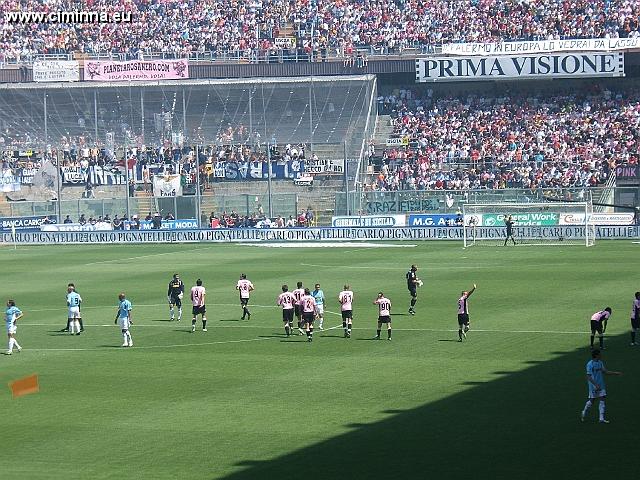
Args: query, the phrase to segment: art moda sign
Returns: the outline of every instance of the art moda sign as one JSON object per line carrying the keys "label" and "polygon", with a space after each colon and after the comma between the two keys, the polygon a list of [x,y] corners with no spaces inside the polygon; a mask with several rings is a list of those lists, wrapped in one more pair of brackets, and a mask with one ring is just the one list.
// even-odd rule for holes
{"label": "art moda sign", "polygon": [[624,76],[624,53],[586,53],[576,54],[531,55],[484,57],[433,57],[416,59],[416,82],[445,81],[515,79],[520,78],[533,79],[599,77],[613,77]]}
{"label": "art moda sign", "polygon": [[332,226],[335,227],[349,228],[354,227],[381,227],[406,226],[406,215],[396,215],[378,216],[374,215],[372,216],[336,216],[332,217]]}
{"label": "art moda sign", "polygon": [[36,61],[33,65],[33,82],[75,82],[80,81],[80,67],[78,61]]}
{"label": "art moda sign", "polygon": [[152,60],[150,61],[128,61],[124,62],[104,61],[89,61],[85,63],[84,76],[85,81],[129,81],[152,80],[181,79],[185,79],[189,78],[188,60]]}
{"label": "art moda sign", "polygon": [[[544,212],[536,212],[534,213],[521,213],[511,214],[513,221],[515,221],[517,226],[545,226],[558,225],[560,216],[558,213]],[[504,226],[505,219],[506,215],[502,214],[482,214],[481,221],[483,222],[479,226],[493,227],[494,226]]]}
{"label": "art moda sign", "polygon": [[606,52],[622,50],[640,49],[640,37],[634,38],[609,38],[587,39],[555,40],[527,41],[484,43],[456,43],[443,45],[441,54],[450,55],[513,55],[566,52]]}

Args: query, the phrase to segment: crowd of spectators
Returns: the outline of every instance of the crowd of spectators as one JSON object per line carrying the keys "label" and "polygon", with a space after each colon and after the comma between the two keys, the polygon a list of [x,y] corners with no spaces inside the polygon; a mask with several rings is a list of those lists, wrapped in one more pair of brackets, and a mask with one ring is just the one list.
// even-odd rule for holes
{"label": "crowd of spectators", "polygon": [[379,98],[381,108],[391,112],[395,136],[408,138],[409,146],[384,149],[379,175],[369,187],[374,190],[504,188],[532,188],[597,186],[605,183],[615,165],[638,163],[640,140],[640,93],[634,90],[615,92],[594,86],[576,92],[561,94],[516,93],[497,95],[438,96],[430,88],[418,94],[410,90],[403,90]]}
{"label": "crowd of spectators", "polygon": [[230,212],[224,211],[219,215],[212,211],[209,217],[209,225],[211,229],[224,228],[280,228],[309,227],[315,225],[315,215],[310,206],[306,211],[302,211],[296,216],[291,215],[286,218],[280,215],[274,218],[266,216],[262,206],[258,205],[256,211],[249,215],[240,215],[234,209]]}
{"label": "crowd of spectators", "polygon": [[[37,54],[58,53],[118,54],[132,59],[157,52],[174,57],[209,52],[219,55],[235,52],[241,56],[269,55],[284,49],[320,59],[329,53],[348,57],[356,48],[367,47],[385,53],[394,53],[404,49],[453,42],[488,42],[506,40],[532,40],[566,38],[626,37],[639,35],[640,5],[636,0],[316,0],[4,0],[0,5],[0,16],[10,12],[93,11],[102,12],[130,12],[132,23],[4,23],[0,31],[0,60],[28,59]],[[276,45],[274,39],[292,28],[297,40],[295,47],[286,43]]]}

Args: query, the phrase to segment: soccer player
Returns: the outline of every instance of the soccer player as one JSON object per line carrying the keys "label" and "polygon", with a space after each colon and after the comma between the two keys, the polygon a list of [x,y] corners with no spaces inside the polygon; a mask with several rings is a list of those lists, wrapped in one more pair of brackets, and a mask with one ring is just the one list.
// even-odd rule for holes
{"label": "soccer player", "polygon": [[205,300],[206,294],[206,290],[201,279],[197,279],[196,285],[191,288],[190,295],[193,307],[192,312],[193,316],[192,321],[192,326],[191,333],[195,332],[196,327],[197,315],[201,315],[202,323],[202,331],[207,333],[206,323],[207,325]]}
{"label": "soccer player", "polygon": [[417,300],[417,288],[421,283],[420,279],[417,276],[417,271],[418,269],[416,265],[412,265],[410,270],[406,273],[407,287],[411,296],[410,307],[408,313],[415,316],[415,307]]}
{"label": "soccer player", "polygon": [[319,328],[321,331],[325,329],[323,328],[324,314],[324,307],[323,309],[324,301],[324,292],[320,288],[320,284],[316,282],[314,291],[310,293],[314,298],[316,302],[316,306],[317,316],[319,323]]}
{"label": "soccer player", "polygon": [[600,350],[604,350],[604,333],[606,332],[607,322],[611,315],[612,311],[610,307],[606,307],[605,309],[597,312],[592,315],[591,320],[591,329],[590,346],[593,351],[594,345],[594,340],[596,332],[598,333],[599,339]]}
{"label": "soccer player", "polygon": [[592,351],[592,359],[586,364],[586,373],[588,388],[588,399],[581,413],[580,417],[583,422],[589,409],[595,400],[599,398],[599,423],[610,423],[605,418],[605,407],[606,391],[604,379],[604,375],[622,375],[622,372],[614,371],[608,371],[601,359],[601,351],[596,349]]}
{"label": "soccer player", "polygon": [[632,305],[631,316],[631,345],[636,347],[636,333],[640,325],[640,292],[635,292],[635,297]]}
{"label": "soccer player", "polygon": [[130,301],[126,299],[125,293],[119,293],[119,303],[115,321],[114,323],[119,325],[122,333],[124,342],[122,347],[132,347],[133,345],[132,337],[130,333],[130,327],[132,324],[132,314],[131,316],[132,305]]}
{"label": "soccer player", "polygon": [[391,319],[390,313],[391,307],[391,301],[384,296],[383,292],[379,292],[377,299],[373,301],[373,304],[378,305],[379,311],[378,321],[377,326],[377,333],[374,338],[378,340],[380,339],[380,335],[382,323],[387,325],[387,338],[390,342],[392,336]]}
{"label": "soccer player", "polygon": [[[80,310],[80,306],[78,304],[78,314],[77,321],[79,322],[80,326],[80,332],[83,332],[84,330],[82,318]],[[67,322],[67,324],[65,328],[62,329],[61,332],[70,332],[70,327],[71,319],[68,315]],[[73,288],[73,290],[77,292],[75,289],[75,284],[73,283],[68,283],[67,291],[67,295],[69,292],[69,288]]]}
{"label": "soccer player", "polygon": [[[76,333],[76,335],[80,335],[81,331],[80,318],[80,304],[82,303],[82,299],[80,295],[76,292],[74,286],[70,285],[69,284],[68,289],[67,298],[66,298],[68,309],[68,324],[69,330],[72,335]],[[74,332],[75,329],[77,332]]]}
{"label": "soccer player", "polygon": [[298,281],[297,284],[297,288],[292,292],[295,298],[296,302],[294,306],[295,315],[297,319],[298,327],[299,334],[303,336],[304,332],[302,329],[302,320],[300,304],[300,300],[304,294],[305,290],[303,286],[303,282]]}
{"label": "soccer player", "polygon": [[175,317],[175,313],[174,306],[178,307],[178,316],[177,320],[181,322],[182,312],[182,301],[184,294],[184,284],[180,278],[179,274],[175,273],[168,286],[167,298],[169,303],[170,317],[170,321],[174,321]]}
{"label": "soccer player", "polygon": [[463,338],[466,339],[466,334],[469,330],[469,325],[470,323],[468,309],[468,298],[472,295],[476,288],[476,284],[475,283],[470,291],[465,291],[461,292],[461,296],[458,300],[458,308],[459,342],[463,342]]}
{"label": "soccer player", "polygon": [[506,236],[503,247],[504,246],[506,246],[509,239],[511,239],[513,243],[513,245],[517,245],[516,244],[513,234],[513,227],[515,223],[512,219],[512,215],[507,215],[504,221],[506,229]]}
{"label": "soccer player", "polygon": [[277,301],[277,305],[282,306],[282,315],[286,336],[289,337],[291,332],[293,322],[294,314],[294,306],[296,302],[294,295],[288,291],[288,287],[286,284],[282,286],[282,293],[278,297]]}
{"label": "soccer player", "polygon": [[245,316],[250,321],[251,315],[248,306],[250,296],[250,292],[254,290],[254,286],[250,281],[246,279],[246,276],[243,272],[240,276],[240,280],[237,282],[236,289],[239,290],[240,296],[240,304],[243,310],[242,320],[245,320]]}
{"label": "soccer player", "polygon": [[313,331],[314,329],[313,322],[317,314],[317,307],[315,299],[310,293],[309,288],[304,288],[304,294],[300,300],[300,306],[302,313],[302,324],[304,325],[308,342],[312,342],[313,338]]}
{"label": "soccer player", "polygon": [[354,298],[354,294],[350,289],[350,285],[345,284],[342,291],[338,294],[338,300],[341,306],[342,324],[345,338],[350,338],[351,334],[352,326],[352,303]]}
{"label": "soccer player", "polygon": [[17,329],[16,322],[23,317],[23,313],[16,305],[14,300],[11,299],[7,301],[7,309],[5,313],[6,317],[6,324],[8,339],[8,349],[5,355],[12,355],[14,346],[15,346],[18,352],[21,352],[22,348],[18,343],[15,337]]}

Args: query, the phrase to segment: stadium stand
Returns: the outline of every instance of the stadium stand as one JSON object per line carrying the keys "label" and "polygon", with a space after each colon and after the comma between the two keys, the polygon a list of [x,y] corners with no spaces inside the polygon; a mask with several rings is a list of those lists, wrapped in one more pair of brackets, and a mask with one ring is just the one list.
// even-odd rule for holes
{"label": "stadium stand", "polygon": [[[360,48],[373,53],[394,54],[408,48],[426,48],[450,42],[477,42],[574,38],[628,37],[640,35],[640,6],[636,0],[520,0],[363,0],[357,1],[335,0],[255,0],[248,2],[233,0],[90,0],[81,2],[76,0],[5,0],[0,6],[0,15],[14,11],[31,12],[70,11],[131,12],[133,23],[101,24],[7,23],[0,32],[0,62],[25,62],[43,54],[62,54],[115,55],[121,59],[133,59],[153,55],[179,57],[209,54],[209,58],[249,58],[253,60],[275,54],[284,49],[314,60],[329,56],[350,57]],[[276,45],[275,39],[283,36],[296,37],[296,48],[285,42]]]}

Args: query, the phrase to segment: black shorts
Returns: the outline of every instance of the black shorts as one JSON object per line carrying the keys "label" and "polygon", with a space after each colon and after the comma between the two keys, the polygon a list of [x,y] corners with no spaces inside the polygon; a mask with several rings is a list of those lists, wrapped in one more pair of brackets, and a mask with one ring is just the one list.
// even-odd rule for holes
{"label": "black shorts", "polygon": [[206,311],[206,306],[204,305],[200,306],[193,306],[192,311],[193,316],[199,315],[205,315]]}
{"label": "black shorts", "polygon": [[182,302],[180,298],[172,295],[170,298],[170,303],[175,305],[180,308],[182,306]]}
{"label": "black shorts", "polygon": [[293,321],[294,315],[294,310],[292,309],[283,309],[282,314],[283,322],[285,322],[289,323]]}
{"label": "black shorts", "polygon": [[603,326],[602,322],[591,320],[591,330],[592,334],[596,332],[599,334],[603,334]]}
{"label": "black shorts", "polygon": [[389,316],[379,316],[378,321],[380,323],[391,323],[391,317]]}
{"label": "black shorts", "polygon": [[413,286],[408,287],[409,292],[412,297],[417,297],[417,288],[415,285]]}
{"label": "black shorts", "polygon": [[631,319],[631,328],[636,330],[640,328],[640,318],[635,318],[637,319]]}
{"label": "black shorts", "polygon": [[344,320],[348,319],[352,319],[352,310],[344,310],[340,313],[342,314],[342,319]]}
{"label": "black shorts", "polygon": [[458,323],[460,326],[469,324],[469,315],[465,313],[466,314],[458,314]]}
{"label": "black shorts", "polygon": [[240,304],[241,306],[245,306],[248,305],[249,301],[249,298],[246,298],[240,297]]}
{"label": "black shorts", "polygon": [[294,312],[296,317],[300,318],[301,314],[300,307],[298,304],[295,304],[294,307]]}
{"label": "black shorts", "polygon": [[302,323],[313,324],[314,318],[315,320],[315,315],[313,312],[309,313],[307,312],[303,312],[302,317]]}

